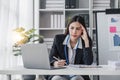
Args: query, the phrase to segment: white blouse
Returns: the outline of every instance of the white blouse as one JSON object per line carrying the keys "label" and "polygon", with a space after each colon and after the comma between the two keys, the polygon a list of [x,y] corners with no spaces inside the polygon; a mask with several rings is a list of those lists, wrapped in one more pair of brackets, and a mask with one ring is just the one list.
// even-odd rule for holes
{"label": "white blouse", "polygon": [[69,35],[67,35],[63,43],[63,45],[67,45],[68,49],[68,54],[69,64],[74,64],[76,52],[77,47],[78,48],[82,48],[82,45],[81,38],[79,38],[74,48],[71,47],[70,43],[70,39]]}

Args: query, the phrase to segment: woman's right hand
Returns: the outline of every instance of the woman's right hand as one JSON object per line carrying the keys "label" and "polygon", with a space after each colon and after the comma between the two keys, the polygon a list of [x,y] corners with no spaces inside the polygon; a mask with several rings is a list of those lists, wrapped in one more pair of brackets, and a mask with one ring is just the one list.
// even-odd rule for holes
{"label": "woman's right hand", "polygon": [[59,60],[54,62],[54,67],[61,67],[65,66],[66,62],[66,60]]}

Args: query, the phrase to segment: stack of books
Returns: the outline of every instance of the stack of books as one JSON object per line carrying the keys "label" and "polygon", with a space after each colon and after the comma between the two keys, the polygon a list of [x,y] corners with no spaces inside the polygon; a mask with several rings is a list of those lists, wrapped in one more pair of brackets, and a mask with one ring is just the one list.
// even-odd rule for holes
{"label": "stack of books", "polygon": [[64,9],[64,4],[65,0],[46,0],[46,9]]}
{"label": "stack of books", "polygon": [[96,9],[103,9],[110,8],[110,0],[93,0],[93,8]]}
{"label": "stack of books", "polygon": [[63,13],[53,12],[50,17],[51,21],[50,19],[51,23],[50,21],[51,25],[50,28],[54,29],[53,28],[55,29],[60,28],[64,28],[64,24],[63,19],[64,21],[64,17]]}

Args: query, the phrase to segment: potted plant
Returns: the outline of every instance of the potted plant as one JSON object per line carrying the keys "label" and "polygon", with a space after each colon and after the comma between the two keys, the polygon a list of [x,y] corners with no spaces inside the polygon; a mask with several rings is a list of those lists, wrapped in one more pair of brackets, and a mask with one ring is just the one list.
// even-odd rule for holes
{"label": "potted plant", "polygon": [[43,43],[44,42],[43,37],[43,36],[36,34],[35,33],[36,30],[34,28],[28,29],[30,30],[24,30],[26,29],[22,27],[18,27],[13,30],[13,31],[15,35],[14,36],[14,41],[13,48],[13,52],[15,56],[21,55],[21,46],[24,44],[31,43],[40,42],[38,43]]}

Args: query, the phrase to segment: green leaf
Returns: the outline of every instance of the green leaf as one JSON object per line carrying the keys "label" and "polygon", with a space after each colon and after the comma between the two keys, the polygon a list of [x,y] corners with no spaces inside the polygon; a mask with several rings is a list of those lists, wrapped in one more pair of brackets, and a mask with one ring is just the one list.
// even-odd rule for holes
{"label": "green leaf", "polygon": [[18,52],[14,53],[14,56],[18,56],[21,55],[21,52]]}
{"label": "green leaf", "polygon": [[17,28],[12,31],[20,32],[23,32],[25,29],[22,27],[17,27]]}
{"label": "green leaf", "polygon": [[18,56],[20,54],[14,54],[14,56]]}
{"label": "green leaf", "polygon": [[[44,39],[44,37],[40,35],[36,34],[34,34],[35,31],[37,31],[33,28],[26,31],[24,31],[25,29],[24,28],[20,28],[20,30],[18,27],[18,30],[21,34],[23,37],[27,37],[28,41],[27,39],[27,42],[23,43],[25,44],[30,42],[34,42],[33,43],[37,41],[41,43],[45,42],[44,41],[43,37]],[[18,56],[21,55],[21,46],[19,46],[19,45],[15,43],[13,46],[13,50],[12,48],[14,56]],[[23,39],[23,41],[24,41],[24,40]]]}
{"label": "green leaf", "polygon": [[25,32],[26,35],[30,35],[34,33],[35,31],[35,29],[33,28]]}

